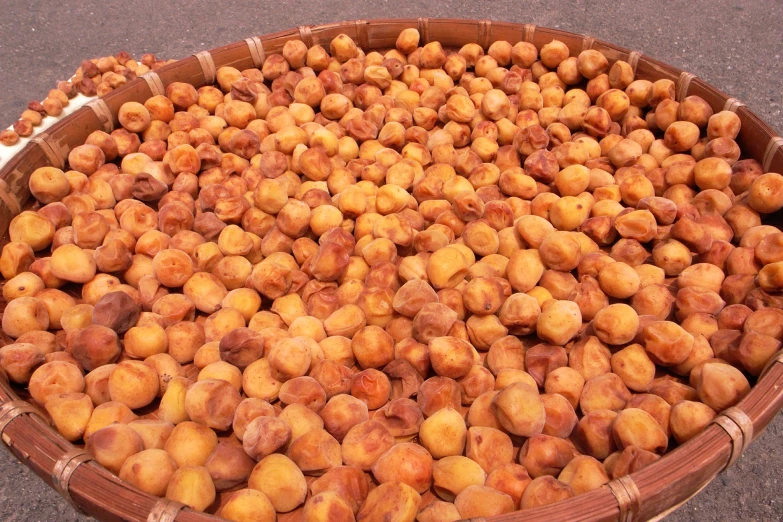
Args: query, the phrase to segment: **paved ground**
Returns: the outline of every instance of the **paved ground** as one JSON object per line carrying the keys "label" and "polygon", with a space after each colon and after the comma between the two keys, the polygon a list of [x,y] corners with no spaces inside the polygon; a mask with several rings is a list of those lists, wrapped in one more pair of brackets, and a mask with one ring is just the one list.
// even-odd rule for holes
{"label": "paved ground", "polygon": [[[695,74],[745,102],[779,132],[783,129],[783,94],[779,80],[783,72],[783,46],[779,23],[783,16],[783,4],[780,0],[730,1],[702,0],[645,2],[624,0],[470,1],[434,1],[378,0],[361,4],[343,0],[335,2],[205,1],[186,0],[115,2],[88,0],[77,2],[31,2],[27,0],[2,0],[0,8],[0,129],[13,122],[29,100],[42,98],[55,81],[69,77],[83,58],[126,50],[137,56],[149,51],[171,59],[252,36],[300,25],[355,19],[428,16],[503,20],[536,24],[587,34],[632,48]],[[731,471],[723,474],[694,499],[667,519],[674,521],[738,520],[770,521],[783,519],[783,498],[778,493],[778,468],[783,468],[783,452],[778,451],[783,433],[783,420],[780,415]],[[39,479],[5,451],[0,451],[0,521],[85,521]]]}

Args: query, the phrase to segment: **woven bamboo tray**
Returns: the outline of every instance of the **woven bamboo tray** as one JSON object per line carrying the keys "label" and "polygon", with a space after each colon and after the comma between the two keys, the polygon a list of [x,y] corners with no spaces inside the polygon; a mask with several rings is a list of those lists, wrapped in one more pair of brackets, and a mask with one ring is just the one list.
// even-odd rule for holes
{"label": "woven bamboo tray", "polygon": [[[693,75],[624,48],[590,37],[538,26],[489,21],[421,18],[364,20],[297,28],[252,38],[209,51],[204,51],[149,73],[72,113],[34,139],[0,171],[0,229],[4,235],[12,218],[31,203],[27,180],[34,169],[48,165],[63,168],[70,149],[82,144],[93,130],[113,131],[119,106],[128,101],[142,102],[152,96],[165,93],[165,87],[172,82],[186,82],[198,87],[214,82],[216,69],[224,65],[241,69],[259,67],[267,54],[280,52],[286,41],[298,39],[309,45],[325,45],[341,32],[351,36],[364,50],[384,50],[393,48],[400,30],[411,27],[419,29],[423,43],[436,40],[453,49],[474,41],[486,49],[496,40],[531,42],[539,48],[556,38],[566,44],[573,55],[590,48],[601,52],[612,62],[625,59],[634,68],[638,79],[675,81],[677,101],[689,95],[700,95],[715,111],[730,110],[738,114],[743,126],[737,141],[746,157],[758,159],[766,172],[783,172],[783,139],[743,105]],[[696,494],[735,461],[783,407],[783,353],[778,353],[751,391],[742,402],[719,415],[702,433],[642,470],[582,495],[548,506],[474,521],[501,522],[566,520],[593,521],[660,519]],[[43,413],[19,397],[25,393],[12,387],[0,369],[0,436],[17,457],[79,509],[103,521],[164,522],[206,522],[217,518],[141,492],[90,460],[90,456],[61,437],[49,424]],[[301,519],[297,512],[277,518],[282,522]]]}

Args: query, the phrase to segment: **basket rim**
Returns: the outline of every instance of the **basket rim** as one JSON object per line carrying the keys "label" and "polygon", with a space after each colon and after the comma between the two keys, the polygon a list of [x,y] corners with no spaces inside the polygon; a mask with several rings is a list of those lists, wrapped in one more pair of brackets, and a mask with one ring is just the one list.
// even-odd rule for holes
{"label": "basket rim", "polygon": [[[73,142],[73,125],[85,133],[108,128],[107,113],[116,120],[118,107],[126,101],[150,98],[175,81],[185,81],[198,87],[214,80],[215,69],[227,65],[255,67],[266,54],[279,53],[287,40],[301,40],[309,46],[328,41],[341,32],[349,35],[366,50],[383,49],[381,43],[405,28],[418,28],[423,41],[440,40],[446,47],[452,41],[479,43],[485,49],[495,40],[529,41],[538,47],[556,38],[567,43],[572,55],[586,49],[595,49],[605,54],[611,63],[620,59],[631,62],[640,76],[659,76],[676,82],[677,100],[691,94],[708,94],[715,104],[740,115],[743,133],[763,136],[767,141],[751,140],[748,144],[754,158],[763,161],[766,173],[773,164],[783,172],[783,151],[775,131],[739,102],[692,75],[636,51],[575,33],[527,24],[469,19],[422,18],[359,20],[297,27],[247,39],[186,57],[135,80],[54,123],[38,140],[29,143],[0,170],[0,179],[21,208],[29,195],[24,186],[35,167],[63,162]],[[590,492],[548,506],[487,518],[487,522],[505,522],[568,517],[572,520],[634,520],[665,516],[704,488],[722,471],[728,467],[783,407],[783,356],[778,352],[747,395],[731,412],[724,412],[701,433],[643,469]],[[171,520],[202,522],[218,519],[211,515],[192,511],[141,491],[87,460],[73,464],[75,446],[65,440],[17,395],[0,368],[0,434],[15,456],[62,494],[97,518],[107,520],[163,520],[161,512]],[[4,233],[15,211],[2,198],[0,228]],[[127,500],[124,506],[113,505],[102,497],[108,491]],[[668,479],[678,471],[689,483]],[[475,29],[475,37],[463,34],[465,29]]]}

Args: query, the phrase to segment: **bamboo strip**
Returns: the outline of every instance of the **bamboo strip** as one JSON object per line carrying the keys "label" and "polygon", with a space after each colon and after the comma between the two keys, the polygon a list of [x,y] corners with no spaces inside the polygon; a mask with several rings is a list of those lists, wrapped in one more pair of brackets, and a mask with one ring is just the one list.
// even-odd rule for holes
{"label": "bamboo strip", "polygon": [[106,102],[102,98],[98,98],[86,104],[86,106],[93,110],[93,111],[98,118],[102,125],[102,130],[107,133],[111,133],[114,129],[113,115]]}
{"label": "bamboo strip", "polygon": [[37,144],[46,157],[52,167],[53,166],[64,170],[68,150],[61,148],[59,144],[56,141],[52,140],[50,135],[46,133],[41,133],[31,139],[31,142]]}
{"label": "bamboo strip", "polygon": [[726,100],[723,109],[724,111],[728,111],[736,113],[738,108],[746,105],[735,98],[730,98]]}
{"label": "bamboo strip", "polygon": [[422,44],[425,44],[429,42],[429,18],[418,18],[418,30],[420,34]]}
{"label": "bamboo strip", "polygon": [[18,215],[21,211],[21,206],[18,199],[17,195],[11,191],[9,185],[4,179],[0,179],[0,200],[3,201],[14,216]]}
{"label": "bamboo strip", "polygon": [[749,417],[739,408],[734,407],[726,410],[712,421],[720,426],[728,433],[732,440],[732,451],[730,459],[726,466],[727,468],[734,464],[741,455],[746,450],[753,438],[753,424]]}
{"label": "bamboo strip", "polygon": [[216,66],[211,54],[209,51],[203,51],[193,54],[197,58],[204,76],[205,82],[208,85],[214,84],[216,75]]}
{"label": "bamboo strip", "polygon": [[300,37],[303,42],[308,48],[313,46],[312,39],[312,32],[309,26],[299,26],[299,33]]}
{"label": "bamboo strip", "polygon": [[140,77],[145,80],[148,85],[153,96],[161,95],[165,95],[165,87],[157,73],[153,71],[149,71]]}
{"label": "bamboo strip", "polygon": [[774,157],[783,145],[783,138],[779,137],[772,137],[768,143],[762,162],[764,172],[770,172],[772,163]]}
{"label": "bamboo strip", "polygon": [[491,42],[490,41],[491,26],[492,22],[489,20],[483,20],[479,22],[477,43],[486,51],[489,47]]}
{"label": "bamboo strip", "polygon": [[66,452],[55,464],[52,473],[52,478],[55,489],[78,511],[83,512],[70,495],[69,489],[69,485],[71,477],[78,467],[87,462],[94,460],[90,454],[81,448],[76,448]]}
{"label": "bamboo strip", "polygon": [[180,511],[186,507],[182,504],[168,499],[162,498],[155,505],[152,509],[146,522],[173,522],[177,517]]}
{"label": "bamboo strip", "polygon": [[628,62],[631,67],[635,75],[636,71],[640,58],[642,57],[642,53],[638,51],[631,51],[628,55],[627,64]]}
{"label": "bamboo strip", "polygon": [[687,97],[690,84],[693,79],[695,75],[683,71],[680,75],[676,85],[676,101],[680,102]]}
{"label": "bamboo strip", "polygon": [[641,495],[638,488],[633,480],[630,476],[624,476],[607,483],[608,487],[616,497],[619,507],[620,515],[618,520],[621,522],[632,522],[637,519],[641,503]]}

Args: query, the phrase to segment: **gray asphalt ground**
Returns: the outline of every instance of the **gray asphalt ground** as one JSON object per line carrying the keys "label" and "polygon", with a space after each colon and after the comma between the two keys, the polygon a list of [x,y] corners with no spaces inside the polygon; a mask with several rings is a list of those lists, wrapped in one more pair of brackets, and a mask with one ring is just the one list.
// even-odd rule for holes
{"label": "gray asphalt ground", "polygon": [[[673,1],[580,0],[472,1],[436,1],[376,0],[372,2],[326,1],[267,1],[139,0],[127,1],[103,0],[58,1],[0,0],[0,129],[12,123],[30,100],[43,98],[56,81],[70,76],[83,59],[126,50],[137,57],[149,51],[165,58],[177,58],[253,36],[302,25],[353,19],[439,17],[501,20],[552,27],[593,36],[637,50],[696,75],[742,101],[780,133],[783,128],[783,90],[779,81],[783,74],[783,41],[780,22],[783,18],[783,4],[780,0],[728,1],[703,0]],[[666,519],[675,522],[718,520],[768,521],[783,520],[783,495],[779,494],[779,469],[783,468],[783,419],[779,416],[732,469],[721,475],[701,494]],[[0,521],[85,521],[93,519],[76,514],[58,495],[5,450],[0,451]]]}

